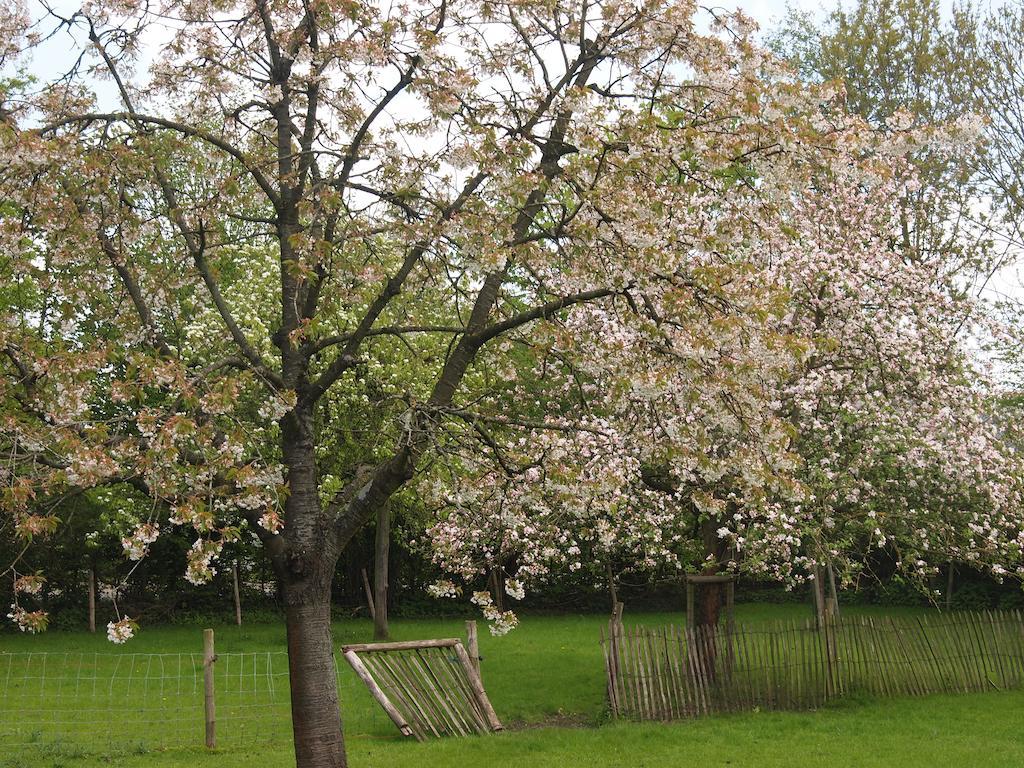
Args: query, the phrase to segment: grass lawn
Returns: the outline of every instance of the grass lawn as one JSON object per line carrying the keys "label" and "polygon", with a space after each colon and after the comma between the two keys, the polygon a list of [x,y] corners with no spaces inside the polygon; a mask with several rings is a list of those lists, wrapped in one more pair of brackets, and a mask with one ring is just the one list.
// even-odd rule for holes
{"label": "grass lawn", "polygon": [[[597,637],[605,616],[524,616],[522,626],[503,639],[481,634],[484,682],[497,713],[510,729],[499,735],[418,743],[403,740],[343,660],[338,674],[351,765],[416,768],[457,765],[518,766],[823,766],[1024,766],[1024,691],[884,700],[846,700],[818,711],[797,713],[755,712],[666,725],[610,723],[605,710],[603,661]],[[119,678],[132,675],[132,687],[108,699],[82,698],[80,729],[63,738],[55,733],[63,726],[43,724],[29,734],[11,725],[27,708],[76,705],[76,689],[84,689],[80,660],[96,654],[155,654],[201,652],[200,628],[146,628],[122,652],[111,647],[102,636],[54,632],[37,637],[0,635],[0,768],[30,768],[106,766],[243,768],[291,766],[287,708],[279,683],[275,706],[250,706],[257,700],[230,696],[230,679],[218,701],[220,750],[209,752],[199,746],[202,738],[201,704],[187,687],[182,699],[160,695],[154,681],[167,678],[117,657],[101,656],[101,664],[119,663]],[[276,654],[284,650],[284,630],[277,624],[216,627],[219,674],[234,653]],[[48,656],[49,668],[17,682],[17,672],[4,683],[3,655],[28,651],[66,654],[78,660],[77,680],[59,668],[60,656]],[[395,621],[394,638],[405,639],[462,635],[460,620]],[[753,622],[807,615],[805,606],[737,606],[738,621]],[[373,631],[368,621],[343,621],[335,625],[336,644],[367,641]],[[626,618],[646,625],[681,621],[681,615],[645,614]],[[273,655],[273,675],[283,680],[283,656]],[[251,671],[237,665],[226,672],[246,682]],[[258,668],[260,685],[270,669]],[[188,683],[193,670],[180,673]]]}

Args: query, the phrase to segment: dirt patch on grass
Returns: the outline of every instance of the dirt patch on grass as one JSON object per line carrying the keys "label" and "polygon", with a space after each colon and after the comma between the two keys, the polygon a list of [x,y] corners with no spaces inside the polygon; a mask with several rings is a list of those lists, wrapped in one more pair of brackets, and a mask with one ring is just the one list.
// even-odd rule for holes
{"label": "dirt patch on grass", "polygon": [[592,728],[598,725],[592,718],[582,714],[574,713],[556,712],[537,720],[510,720],[502,723],[506,731],[518,731],[551,728]]}

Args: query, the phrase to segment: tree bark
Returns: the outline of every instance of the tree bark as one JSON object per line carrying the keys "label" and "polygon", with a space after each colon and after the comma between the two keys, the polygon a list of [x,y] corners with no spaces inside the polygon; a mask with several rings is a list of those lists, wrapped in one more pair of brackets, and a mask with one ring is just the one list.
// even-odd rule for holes
{"label": "tree bark", "polygon": [[384,504],[378,511],[376,517],[375,547],[374,554],[374,596],[373,600],[374,612],[374,640],[389,640],[388,605],[388,590],[391,512],[389,504]]}
{"label": "tree bark", "polygon": [[505,588],[504,569],[500,564],[490,568],[488,575],[488,586],[493,598],[495,608],[499,611],[505,611],[505,602],[504,600]]}
{"label": "tree bark", "polygon": [[[694,619],[694,626],[704,626],[715,627],[719,624],[724,583],[702,583],[695,586],[696,612]],[[717,518],[711,518],[701,523],[701,534],[704,547],[705,557],[711,556],[711,560],[706,561],[701,571],[702,575],[714,575],[720,572],[722,559],[725,553],[725,546],[717,531],[721,524]]]}
{"label": "tree bark", "polygon": [[[695,613],[693,625],[695,630],[707,632],[707,641],[703,646],[703,655],[701,661],[707,680],[714,680],[717,676],[717,662],[718,650],[716,646],[714,630],[718,627],[720,617],[724,584],[717,582],[695,583]],[[701,571],[702,575],[718,575],[726,549],[724,543],[717,533],[721,523],[717,518],[709,518],[701,523],[700,529],[705,555],[705,561]]]}
{"label": "tree bark", "polygon": [[331,589],[339,548],[324,517],[319,496],[319,481],[314,449],[314,425],[310,409],[298,407],[282,420],[282,451],[289,489],[285,507],[285,529],[270,541],[277,544],[271,558],[281,584],[286,619],[294,748],[297,768],[346,768],[347,764],[331,635]]}
{"label": "tree bark", "polygon": [[346,768],[347,764],[330,629],[330,588],[305,595],[299,603],[286,605],[286,617],[292,718],[296,764],[297,768]]}

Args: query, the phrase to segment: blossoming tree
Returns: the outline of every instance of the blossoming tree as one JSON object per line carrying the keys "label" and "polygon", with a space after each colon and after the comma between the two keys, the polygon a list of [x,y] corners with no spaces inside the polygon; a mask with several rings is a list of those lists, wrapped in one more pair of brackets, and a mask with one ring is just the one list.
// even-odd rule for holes
{"label": "blossoming tree", "polygon": [[[584,508],[607,511],[606,535],[646,540],[675,533],[622,495],[659,484],[623,485],[628,470],[646,476],[638,441],[666,438],[665,455],[708,480],[725,477],[725,458],[742,477],[743,504],[777,504],[789,481],[775,471],[791,460],[763,372],[777,379],[801,357],[774,288],[757,275],[769,255],[800,248],[804,223],[790,224],[795,204],[828,168],[856,161],[862,127],[835,107],[828,92],[795,84],[752,44],[742,17],[700,33],[693,2],[491,2],[417,0],[388,7],[331,0],[144,3],[86,3],[76,13],[5,17],[0,226],[4,257],[0,430],[4,513],[26,543],[53,530],[62,498],[103,485],[128,485],[152,501],[152,514],[123,542],[127,558],[142,558],[168,525],[196,531],[184,576],[197,584],[212,576],[220,549],[245,529],[259,536],[280,581],[286,616],[296,760],[304,768],[346,764],[330,637],[330,588],[337,558],[357,530],[418,475],[453,488],[472,473],[465,453],[485,450],[507,473],[488,489],[499,506],[545,477],[555,478],[561,534],[522,526],[516,536],[575,556],[574,529]],[[18,74],[19,55],[42,43],[46,27],[81,43],[81,56],[66,76],[40,84]],[[27,582],[23,557],[11,567],[19,597],[11,616],[25,628],[41,628],[46,616],[31,603],[40,575]],[[622,429],[629,413],[652,413],[652,392],[672,395],[671,418]],[[99,76],[118,94],[116,107],[99,101],[91,86]],[[135,628],[128,617],[110,627],[112,640],[124,641]],[[143,72],[137,55],[156,39],[161,52]],[[686,501],[714,508],[722,499],[707,491]],[[708,418],[693,424],[684,413],[691,404]],[[478,526],[465,519],[460,535],[472,541]]]}
{"label": "blossoming tree", "polygon": [[[471,452],[458,469],[464,480],[433,485],[448,513],[432,530],[431,546],[436,560],[470,580],[492,561],[508,569],[513,592],[554,572],[591,567],[599,580],[610,560],[646,570],[741,571],[789,584],[821,578],[823,564],[835,565],[844,579],[855,580],[874,550],[885,548],[905,575],[923,582],[951,558],[986,569],[997,577],[1023,573],[1019,438],[994,407],[996,388],[968,348],[968,338],[996,331],[983,306],[965,297],[962,249],[907,249],[900,235],[904,201],[918,187],[912,165],[899,158],[921,144],[942,152],[970,139],[957,125],[891,137],[864,134],[851,127],[862,142],[843,157],[841,148],[797,200],[776,186],[778,165],[749,167],[758,199],[774,201],[769,221],[745,209],[745,228],[724,257],[714,252],[685,256],[715,270],[713,295],[643,293],[644,308],[592,305],[575,312],[553,350],[564,358],[566,348],[599,349],[597,355],[577,356],[571,372],[546,363],[543,379],[555,394],[583,382],[592,429],[521,441],[494,461],[485,450]],[[715,587],[700,590],[698,623],[717,623],[719,598]],[[484,593],[473,595],[504,626],[515,622]],[[459,585],[446,581],[437,591],[454,596]],[[653,326],[643,330],[634,320],[639,314]],[[728,225],[719,209],[713,226]]]}

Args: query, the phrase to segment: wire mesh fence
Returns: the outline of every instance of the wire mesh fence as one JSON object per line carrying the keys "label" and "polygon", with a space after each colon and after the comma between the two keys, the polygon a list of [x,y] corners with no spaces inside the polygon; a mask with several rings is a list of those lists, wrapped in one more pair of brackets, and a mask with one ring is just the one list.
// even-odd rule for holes
{"label": "wire mesh fence", "polygon": [[[7,749],[60,745],[71,752],[136,749],[142,751],[204,744],[204,661],[202,653],[0,653],[0,743]],[[290,739],[288,668],[286,652],[220,653],[213,667],[216,702],[217,744],[222,747]]]}
{"label": "wire mesh fence", "polygon": [[1019,611],[995,613],[954,613],[925,617],[851,617],[819,624],[811,621],[745,627],[624,627],[613,619],[607,638],[603,638],[609,701],[615,716],[646,720],[669,720],[727,711],[812,708],[851,692],[881,696],[998,690],[1020,687],[1024,681],[1024,618]]}

